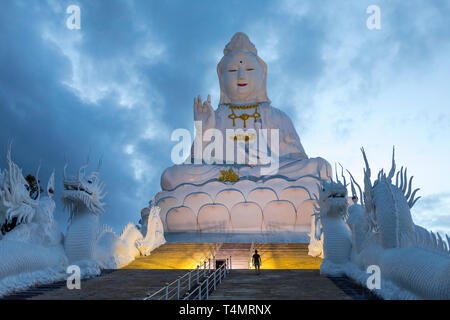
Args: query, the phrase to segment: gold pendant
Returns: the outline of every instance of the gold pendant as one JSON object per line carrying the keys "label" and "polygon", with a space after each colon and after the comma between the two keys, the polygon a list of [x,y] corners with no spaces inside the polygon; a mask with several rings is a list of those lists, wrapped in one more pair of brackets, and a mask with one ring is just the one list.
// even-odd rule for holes
{"label": "gold pendant", "polygon": [[[258,111],[258,104],[254,104],[256,105],[240,106],[229,106],[230,109],[232,113],[228,116],[228,118],[233,120],[233,127],[235,127],[235,120],[239,118],[240,119],[244,121],[244,126],[242,127],[246,128],[246,122],[249,118],[253,118],[255,123],[257,119],[261,117],[260,113]],[[255,111],[251,114],[244,113],[240,115],[239,116],[235,114],[235,110],[246,110],[248,109],[255,109]]]}

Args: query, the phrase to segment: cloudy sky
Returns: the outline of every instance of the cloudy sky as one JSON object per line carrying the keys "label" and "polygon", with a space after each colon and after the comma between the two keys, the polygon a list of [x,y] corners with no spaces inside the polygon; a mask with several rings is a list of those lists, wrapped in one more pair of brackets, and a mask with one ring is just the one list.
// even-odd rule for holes
{"label": "cloudy sky", "polygon": [[[0,168],[6,167],[5,153],[9,139],[13,141],[13,157],[26,173],[33,173],[42,160],[41,179],[45,181],[55,167],[57,185],[56,196],[60,197],[65,153],[69,161],[69,170],[77,170],[91,150],[92,166],[103,155],[102,177],[107,184],[107,213],[101,218],[117,232],[129,221],[138,222],[140,210],[160,189],[160,175],[171,164],[170,152],[175,142],[170,141],[170,133],[177,128],[193,129],[193,96],[211,94],[213,105],[217,106],[219,95],[216,67],[225,45],[236,31],[246,32],[268,65],[268,93],[273,105],[283,110],[292,118],[306,151],[310,157],[321,156],[333,164],[338,161],[361,181],[363,163],[359,147],[365,146],[373,170],[389,169],[392,145],[396,146],[398,166],[406,165],[423,197],[413,209],[415,222],[433,230],[450,233],[450,34],[450,3],[446,0],[399,1],[365,0],[342,1],[221,1],[91,0],[87,1],[63,0],[5,0],[0,4]],[[66,27],[67,7],[74,4],[81,8],[81,30],[70,30]],[[378,5],[381,10],[381,30],[369,30],[366,26],[368,5]],[[68,215],[58,203],[56,217],[64,227]]]}

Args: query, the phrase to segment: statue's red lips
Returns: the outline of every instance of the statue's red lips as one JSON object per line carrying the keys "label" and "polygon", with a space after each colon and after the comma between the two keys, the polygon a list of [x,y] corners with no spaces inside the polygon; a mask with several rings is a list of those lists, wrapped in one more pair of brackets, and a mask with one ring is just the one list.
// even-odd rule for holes
{"label": "statue's red lips", "polygon": [[247,83],[238,83],[238,86],[242,87],[247,86]]}

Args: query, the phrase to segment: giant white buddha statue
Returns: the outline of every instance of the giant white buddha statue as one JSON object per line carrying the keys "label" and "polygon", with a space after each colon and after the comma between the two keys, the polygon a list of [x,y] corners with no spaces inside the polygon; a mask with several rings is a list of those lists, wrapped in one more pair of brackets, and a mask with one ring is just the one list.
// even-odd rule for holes
{"label": "giant white buddha statue", "polygon": [[[236,222],[243,217],[233,219],[233,210],[241,212],[234,206],[240,203],[255,203],[262,213],[250,213],[249,220],[261,215],[261,220],[247,230],[257,230],[269,228],[263,211],[270,201],[290,201],[294,210],[289,209],[288,219],[280,212],[280,223],[274,218],[271,226],[289,224],[293,227],[298,221],[299,206],[306,201],[310,201],[318,178],[325,178],[331,175],[331,168],[328,162],[321,158],[308,158],[293,124],[289,117],[282,111],[272,106],[267,94],[266,87],[267,66],[258,55],[255,47],[246,34],[237,32],[225,47],[223,57],[217,67],[220,86],[220,101],[217,110],[212,109],[210,96],[203,102],[200,96],[194,98],[194,119],[196,123],[197,142],[193,144],[190,159],[185,163],[168,167],[161,176],[162,191],[155,197],[162,207],[163,221],[167,231],[214,229],[218,227],[245,231],[249,221]],[[194,219],[189,227],[182,221],[193,220],[186,217],[186,207],[192,211]],[[224,205],[228,211],[220,214],[213,208],[218,205]],[[310,209],[302,224],[308,225],[310,220]],[[277,203],[267,210],[283,209]],[[218,137],[217,133],[223,137],[223,144]],[[205,154],[210,156],[207,162],[204,158]]]}
{"label": "giant white buddha statue", "polygon": [[[263,60],[257,55],[257,50],[246,34],[240,32],[235,34],[224,50],[224,55],[217,67],[220,86],[220,102],[218,108],[214,111],[210,103],[210,97],[202,103],[200,95],[194,99],[194,120],[201,122],[202,137],[208,129],[216,128],[222,132],[223,137],[227,137],[226,129],[242,129],[244,133],[252,129],[257,133],[262,129],[268,129],[268,137],[272,129],[278,129],[279,135],[279,151],[277,155],[280,166],[268,171],[267,175],[276,175],[285,177],[289,179],[296,179],[305,174],[319,175],[322,171],[324,176],[331,173],[330,165],[322,158],[308,159],[297,133],[289,117],[282,111],[272,106],[266,92],[266,83],[267,67]],[[176,165],[169,168],[163,173],[161,180],[161,186],[163,190],[172,190],[184,183],[190,183],[199,185],[213,179],[217,179],[226,166],[216,164],[220,161],[215,161],[215,164],[190,164]],[[256,179],[263,177],[259,165],[269,161],[258,158],[255,164],[243,165],[236,163],[238,140],[234,147],[233,168],[239,176]],[[249,155],[253,150],[247,146],[243,148],[246,155],[244,164],[249,162]],[[247,134],[241,141],[245,143],[258,137]],[[222,156],[225,164],[227,159],[226,144],[224,141]],[[210,141],[202,141],[202,155],[210,142]],[[266,141],[270,152],[271,142],[269,137]],[[195,163],[194,149],[191,161]],[[234,140],[241,138],[234,136]],[[264,165],[269,168],[269,163]]]}

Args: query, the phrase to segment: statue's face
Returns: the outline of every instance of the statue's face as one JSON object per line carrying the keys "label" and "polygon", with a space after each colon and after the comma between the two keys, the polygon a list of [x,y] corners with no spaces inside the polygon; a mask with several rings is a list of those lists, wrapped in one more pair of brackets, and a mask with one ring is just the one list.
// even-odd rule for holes
{"label": "statue's face", "polygon": [[221,69],[223,88],[227,96],[231,101],[231,103],[239,104],[256,102],[258,90],[264,90],[263,69],[256,57],[252,54],[240,51],[228,54],[222,62],[222,71]]}

